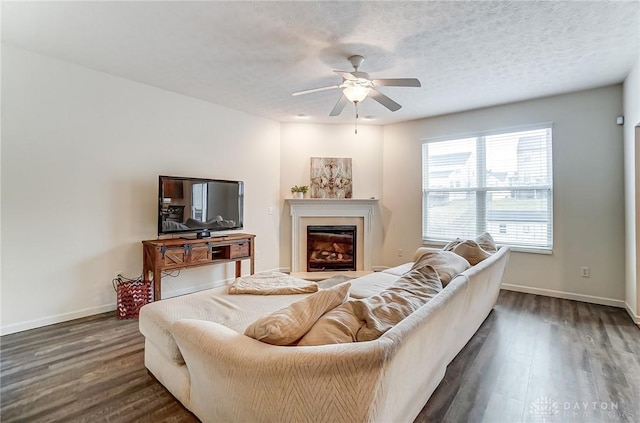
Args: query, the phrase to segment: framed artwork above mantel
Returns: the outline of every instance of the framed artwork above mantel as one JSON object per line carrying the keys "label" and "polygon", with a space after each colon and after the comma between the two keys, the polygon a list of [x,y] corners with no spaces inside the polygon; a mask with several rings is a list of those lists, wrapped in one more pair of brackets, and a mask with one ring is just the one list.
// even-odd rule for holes
{"label": "framed artwork above mantel", "polygon": [[331,158],[311,157],[310,170],[310,198],[352,198],[353,194],[352,165],[352,158]]}

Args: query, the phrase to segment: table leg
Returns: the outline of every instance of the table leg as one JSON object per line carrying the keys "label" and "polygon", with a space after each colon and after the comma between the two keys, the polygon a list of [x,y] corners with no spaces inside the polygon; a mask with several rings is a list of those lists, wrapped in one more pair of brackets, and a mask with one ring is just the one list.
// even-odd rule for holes
{"label": "table leg", "polygon": [[161,269],[156,267],[153,271],[153,277],[154,297],[154,301],[162,300],[161,299]]}

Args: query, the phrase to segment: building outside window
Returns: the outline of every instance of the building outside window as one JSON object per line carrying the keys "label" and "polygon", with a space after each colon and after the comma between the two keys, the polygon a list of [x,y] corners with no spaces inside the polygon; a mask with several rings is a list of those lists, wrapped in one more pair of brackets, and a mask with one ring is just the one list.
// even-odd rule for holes
{"label": "building outside window", "polygon": [[552,132],[551,123],[531,127],[474,134],[467,136],[426,140],[423,144],[423,240],[427,243],[447,242],[456,238],[472,238],[485,231],[490,233],[498,244],[510,245],[517,249],[551,252],[553,244],[553,223]]}

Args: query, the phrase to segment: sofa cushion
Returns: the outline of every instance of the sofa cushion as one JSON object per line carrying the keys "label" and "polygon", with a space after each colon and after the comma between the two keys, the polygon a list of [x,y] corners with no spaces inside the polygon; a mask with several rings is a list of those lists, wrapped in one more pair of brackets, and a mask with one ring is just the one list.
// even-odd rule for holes
{"label": "sofa cushion", "polygon": [[349,295],[353,298],[363,298],[378,294],[382,291],[390,286],[397,280],[399,275],[389,274],[391,273],[381,272],[376,272],[351,280],[352,284]]}
{"label": "sofa cushion", "polygon": [[356,316],[353,309],[353,301],[350,300],[328,312],[318,319],[311,329],[301,338],[297,345],[300,346],[310,346],[334,344],[356,342],[356,335],[363,324]]}
{"label": "sofa cushion", "polygon": [[413,262],[409,262],[394,267],[383,270],[382,271],[381,273],[384,273],[393,275],[397,276],[401,276],[411,270],[411,269]]}
{"label": "sofa cushion", "polygon": [[248,336],[263,342],[275,345],[292,345],[304,335],[324,313],[338,306],[346,301],[350,285],[349,281],[330,288],[319,291],[282,309],[260,318],[248,326],[244,333]]}
{"label": "sofa cushion", "polygon": [[412,270],[401,277],[390,287],[376,296],[355,300],[351,300],[356,317],[365,323],[356,334],[357,341],[366,341],[376,339],[437,295],[442,289],[442,284],[437,272],[433,266],[425,264]]}
{"label": "sofa cushion", "polygon": [[414,269],[427,265],[431,265],[435,269],[439,276],[443,287],[446,287],[455,276],[471,267],[469,262],[465,258],[460,255],[450,251],[445,251],[428,248],[419,248],[414,256],[415,262],[411,268]]}

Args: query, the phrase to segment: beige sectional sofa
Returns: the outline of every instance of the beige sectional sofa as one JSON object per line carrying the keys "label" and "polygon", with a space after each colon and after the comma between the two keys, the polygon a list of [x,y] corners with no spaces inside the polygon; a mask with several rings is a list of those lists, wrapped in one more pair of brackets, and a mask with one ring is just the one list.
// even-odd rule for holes
{"label": "beige sectional sofa", "polygon": [[[374,341],[312,346],[275,346],[258,341],[243,334],[247,326],[263,315],[276,311],[312,294],[282,295],[230,295],[228,286],[160,301],[143,307],[140,314],[140,329],[145,337],[145,366],[187,408],[205,422],[410,422],[416,417],[444,376],[446,367],[478,329],[496,302],[509,253],[508,247],[502,247],[495,254],[459,274],[432,299]],[[350,297],[367,297],[388,287],[410,268],[411,263],[351,280]]]}

